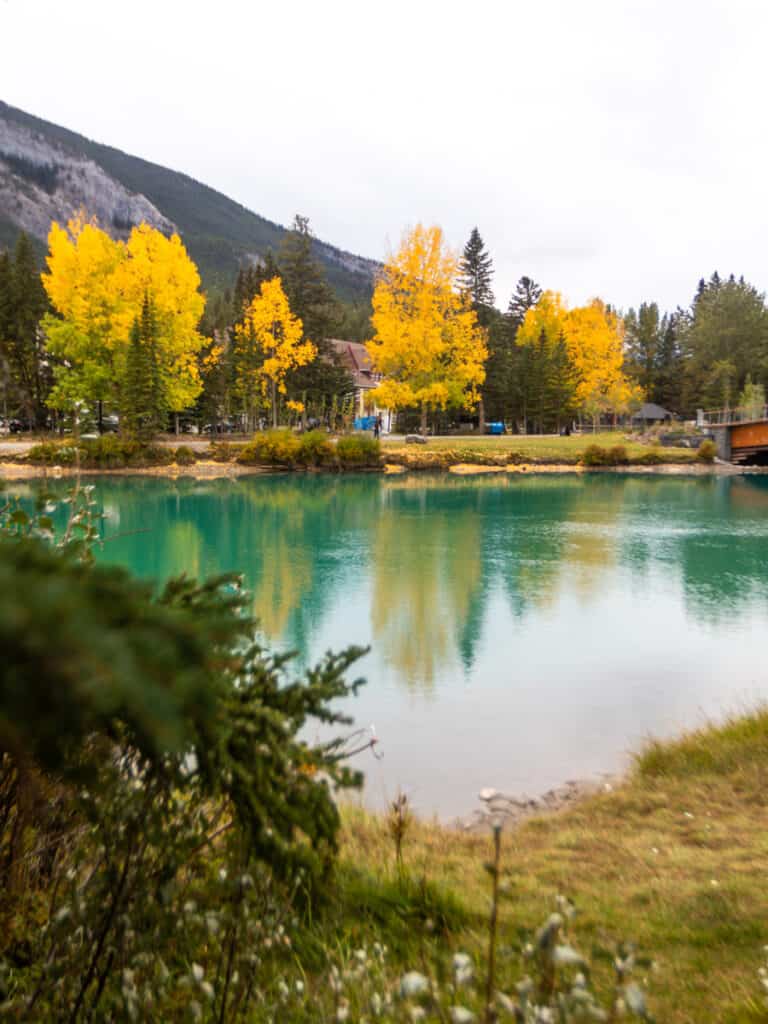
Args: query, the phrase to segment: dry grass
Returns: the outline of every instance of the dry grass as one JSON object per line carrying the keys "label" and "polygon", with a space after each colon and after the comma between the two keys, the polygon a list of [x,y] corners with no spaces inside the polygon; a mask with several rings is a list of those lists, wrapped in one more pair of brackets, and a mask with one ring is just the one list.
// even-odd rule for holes
{"label": "dry grass", "polygon": [[[656,1020],[680,1024],[768,1020],[744,1009],[758,993],[756,972],[763,959],[763,945],[768,943],[768,894],[765,883],[768,843],[765,819],[768,794],[768,712],[762,711],[717,728],[702,730],[671,744],[654,744],[641,755],[630,778],[616,790],[588,798],[565,811],[530,821],[504,838],[504,859],[514,878],[514,896],[502,911],[505,941],[514,945],[522,929],[534,928],[546,916],[558,891],[569,895],[581,910],[575,935],[585,953],[621,938],[633,939],[659,963],[649,983]],[[411,871],[457,891],[476,922],[486,910],[488,899],[487,875],[482,867],[491,850],[491,838],[417,821],[404,842],[404,858]],[[344,857],[385,876],[393,870],[393,855],[384,820],[352,808],[345,811]],[[475,924],[461,940],[476,947],[482,938]]]}

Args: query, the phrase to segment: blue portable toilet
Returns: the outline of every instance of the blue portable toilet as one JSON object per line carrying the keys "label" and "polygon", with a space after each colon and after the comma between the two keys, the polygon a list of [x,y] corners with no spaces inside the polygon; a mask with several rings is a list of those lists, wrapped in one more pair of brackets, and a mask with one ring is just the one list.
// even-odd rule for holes
{"label": "blue portable toilet", "polygon": [[504,422],[490,422],[486,424],[486,433],[493,435],[502,435],[504,432]]}

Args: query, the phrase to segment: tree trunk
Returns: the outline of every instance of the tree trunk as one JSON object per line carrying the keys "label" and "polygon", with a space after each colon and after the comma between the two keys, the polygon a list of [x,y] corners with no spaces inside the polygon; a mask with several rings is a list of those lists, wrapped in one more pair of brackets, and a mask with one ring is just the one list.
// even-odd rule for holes
{"label": "tree trunk", "polygon": [[307,428],[307,394],[305,389],[302,393],[302,407],[301,421],[302,431],[305,432]]}
{"label": "tree trunk", "polygon": [[177,437],[179,434],[179,416],[178,412],[174,412],[174,432]]}
{"label": "tree trunk", "polygon": [[426,403],[422,403],[421,410],[421,425],[420,427],[422,436],[426,436],[427,432],[427,407]]}
{"label": "tree trunk", "polygon": [[485,435],[485,409],[483,397],[481,395],[478,406],[479,424],[478,428],[480,435]]}
{"label": "tree trunk", "polygon": [[103,435],[103,400],[99,399],[97,403],[98,413],[98,431],[99,435]]}
{"label": "tree trunk", "polygon": [[275,380],[273,378],[270,382],[271,403],[272,409],[272,426],[276,429],[278,425],[277,414],[277,393]]}

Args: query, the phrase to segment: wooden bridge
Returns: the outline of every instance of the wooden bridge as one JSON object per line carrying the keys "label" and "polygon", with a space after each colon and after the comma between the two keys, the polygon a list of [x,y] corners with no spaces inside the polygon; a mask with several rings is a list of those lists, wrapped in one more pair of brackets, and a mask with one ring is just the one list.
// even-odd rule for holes
{"label": "wooden bridge", "polygon": [[712,410],[699,413],[698,421],[700,425],[709,428],[715,439],[719,458],[730,462],[768,465],[768,406],[753,406],[741,408]]}

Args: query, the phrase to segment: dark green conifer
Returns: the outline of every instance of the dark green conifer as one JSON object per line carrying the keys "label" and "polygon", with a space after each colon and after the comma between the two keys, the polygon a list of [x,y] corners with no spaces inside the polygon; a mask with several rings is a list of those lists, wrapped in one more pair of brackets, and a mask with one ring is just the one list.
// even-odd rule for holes
{"label": "dark green conifer", "polygon": [[469,294],[480,325],[487,327],[495,300],[491,285],[493,274],[492,258],[486,249],[477,227],[474,227],[465,246],[459,266],[460,286]]}
{"label": "dark green conifer", "polygon": [[149,294],[145,294],[141,315],[133,324],[127,357],[122,416],[126,432],[140,440],[148,440],[166,426],[168,412],[157,349],[157,333],[154,307]]}

